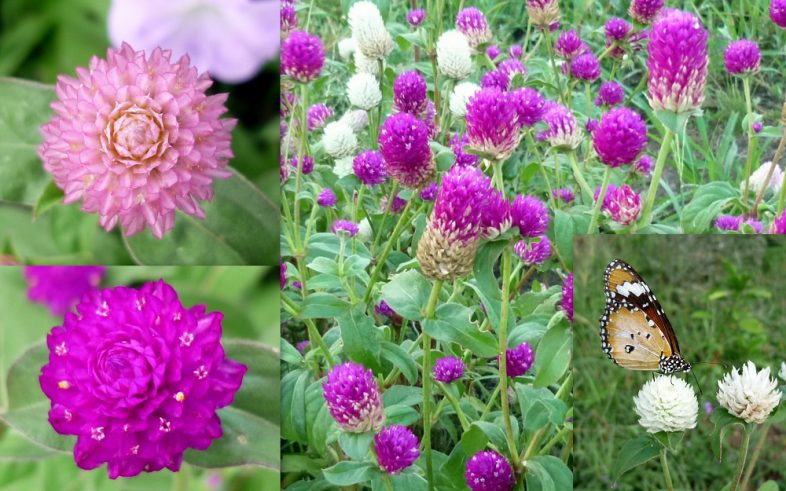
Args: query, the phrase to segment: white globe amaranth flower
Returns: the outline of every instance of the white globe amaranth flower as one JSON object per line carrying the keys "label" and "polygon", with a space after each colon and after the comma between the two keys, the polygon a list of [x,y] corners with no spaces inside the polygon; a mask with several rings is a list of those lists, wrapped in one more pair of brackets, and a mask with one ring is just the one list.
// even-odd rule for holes
{"label": "white globe amaranth flower", "polygon": [[786,381],[786,362],[782,362],[780,371],[778,375],[779,375],[779,377],[785,381]]}
{"label": "white globe amaranth flower", "polygon": [[373,75],[366,73],[357,73],[350,78],[347,84],[347,94],[351,104],[356,107],[366,110],[370,110],[380,104],[382,96],[377,79]]}
{"label": "white globe amaranth flower", "polygon": [[380,68],[378,60],[367,57],[359,50],[356,50],[353,55],[355,64],[356,71],[359,73],[367,73],[375,76],[379,76],[380,72]]}
{"label": "white globe amaranth flower", "polygon": [[334,174],[340,179],[349,175],[353,174],[353,162],[354,156],[351,155],[346,157],[340,158],[335,161],[333,169]]}
{"label": "white globe amaranth flower", "polygon": [[384,22],[377,6],[373,3],[369,1],[364,0],[355,3],[350,8],[348,14],[348,22],[354,38],[357,44],[358,49],[366,56],[373,59],[379,59],[384,58],[392,51],[393,45],[393,41],[391,36],[385,27]]}
{"label": "white globe amaranth flower", "polygon": [[735,367],[718,382],[717,401],[723,407],[732,415],[750,423],[762,424],[779,403],[781,394],[778,388],[776,379],[771,379],[769,366],[758,372],[753,362],[749,361],[742,367],[741,374]]}
{"label": "white globe amaranth flower", "polygon": [[340,40],[337,46],[339,55],[343,60],[347,60],[356,52],[357,48],[357,44],[354,38],[345,38]]}
{"label": "white globe amaranth flower", "polygon": [[[765,185],[765,181],[769,172],[772,162],[769,161],[764,163],[756,170],[752,173],[748,181],[749,187],[754,193],[759,193]],[[780,166],[776,165],[767,187],[777,193],[783,185],[784,173]],[[741,192],[744,188],[744,180],[740,186]]]}
{"label": "white globe amaranth flower", "polygon": [[358,229],[357,237],[361,239],[362,241],[366,242],[370,242],[373,238],[373,231],[370,223],[368,218],[364,218],[358,225]]}
{"label": "white globe amaranth flower", "polygon": [[352,155],[357,146],[358,142],[354,132],[349,125],[340,121],[328,123],[324,128],[322,141],[325,152],[332,157],[336,159],[340,159]]}
{"label": "white globe amaranth flower", "polygon": [[359,133],[361,131],[369,124],[368,113],[362,109],[350,109],[340,118],[339,122],[348,125],[355,133]]}
{"label": "white globe amaranth flower", "polygon": [[453,79],[460,80],[465,78],[470,74],[472,70],[471,49],[466,36],[457,30],[448,30],[442,34],[438,40],[436,49],[437,55],[437,63],[439,72],[448,77]]}
{"label": "white globe amaranth flower", "polygon": [[457,84],[450,96],[449,104],[449,108],[451,112],[455,117],[460,118],[465,117],[467,112],[467,105],[470,98],[481,88],[477,84],[470,82],[462,82]]}
{"label": "white globe amaranth flower", "polygon": [[661,375],[647,382],[634,398],[635,410],[639,418],[639,424],[651,433],[684,431],[695,427],[697,423],[698,403],[693,388],[683,380],[672,376]]}

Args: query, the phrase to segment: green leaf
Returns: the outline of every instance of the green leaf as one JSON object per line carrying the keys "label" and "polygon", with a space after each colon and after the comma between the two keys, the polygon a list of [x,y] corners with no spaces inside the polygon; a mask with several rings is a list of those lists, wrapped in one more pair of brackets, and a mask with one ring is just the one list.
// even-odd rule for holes
{"label": "green leaf", "polygon": [[409,383],[413,384],[417,381],[418,375],[418,367],[413,358],[407,351],[399,345],[385,340],[381,345],[381,352],[382,358],[393,364],[405,377]]}
{"label": "green leaf", "polygon": [[540,429],[550,423],[556,425],[562,424],[565,420],[568,409],[567,405],[546,388],[534,388],[528,385],[516,383],[515,388],[517,395],[520,408],[522,413],[523,427],[526,430],[535,430]]}
{"label": "green leaf", "polygon": [[620,450],[616,460],[612,463],[611,470],[611,477],[614,482],[626,472],[633,468],[657,457],[658,457],[661,447],[659,443],[649,434],[643,434],[625,443]]}
{"label": "green leaf", "polygon": [[393,275],[391,280],[381,288],[382,297],[389,306],[399,315],[410,320],[421,320],[423,317],[423,310],[427,304],[431,289],[431,285],[427,279],[418,271],[414,270],[409,270],[402,273]]}
{"label": "green leaf", "polygon": [[337,486],[349,486],[366,482],[373,478],[377,469],[374,465],[364,462],[343,461],[323,470],[323,474],[326,480]]}
{"label": "green leaf", "polygon": [[361,461],[368,455],[370,447],[374,437],[373,432],[359,433],[353,433],[341,432],[338,440],[342,449],[352,460]]}
{"label": "green leaf", "polygon": [[[495,327],[499,326],[501,303],[501,295],[500,286],[494,274],[494,267],[503,249],[510,244],[506,241],[496,241],[483,243],[476,254],[475,261],[473,267],[473,279],[466,282],[478,295],[481,301],[485,306],[491,325]],[[512,316],[510,316],[509,330],[512,326],[513,322]]]}
{"label": "green leaf", "polygon": [[572,472],[561,459],[548,455],[541,455],[530,458],[526,462],[527,471],[525,476],[528,491],[557,491],[573,489],[573,477]]}
{"label": "green leaf", "polygon": [[779,487],[777,483],[774,481],[769,480],[764,483],[759,487],[758,491],[779,491]]}
{"label": "green leaf", "polygon": [[[555,238],[554,245],[563,259],[568,267],[572,267],[573,251],[573,238],[577,230],[575,222],[572,216],[566,212],[561,210],[554,210],[554,232]],[[583,233],[587,229],[579,230],[579,233]]]}
{"label": "green leaf", "polygon": [[174,227],[160,240],[154,238],[148,229],[125,240],[130,253],[139,264],[165,265],[178,264],[254,264],[275,265],[278,261],[279,211],[270,199],[240,174],[232,169],[233,176],[228,179],[215,181],[214,187],[215,195],[211,203],[203,203],[206,217],[203,221],[179,212]]}
{"label": "green leaf", "polygon": [[281,421],[281,433],[285,439],[301,442],[305,442],[307,438],[306,423],[306,400],[305,395],[306,389],[311,379],[311,375],[307,370],[298,369],[287,373],[281,380],[281,406],[283,409]]}
{"label": "green leaf", "polygon": [[344,300],[332,294],[319,292],[308,295],[304,301],[302,309],[298,316],[302,318],[332,318],[346,314],[350,308],[350,304]]}
{"label": "green leaf", "polygon": [[558,381],[568,369],[571,360],[572,336],[569,326],[566,322],[560,322],[547,330],[536,350],[535,363],[536,374],[534,382],[534,387],[546,387]]}
{"label": "green leaf", "polygon": [[64,197],[64,193],[54,182],[50,180],[36,201],[33,210],[33,219],[39,217],[56,205],[62,203]]}
{"label": "green leaf", "polygon": [[716,218],[731,200],[739,196],[739,191],[727,182],[713,182],[698,187],[691,202],[684,207],[681,219],[681,223],[684,233],[703,233],[708,230],[714,218]]}
{"label": "green leaf", "polygon": [[378,330],[375,325],[374,320],[365,313],[365,305],[361,303],[347,313],[336,318],[339,326],[344,347],[343,351],[348,358],[378,372],[380,368],[380,347],[378,337]]}
{"label": "green leaf", "polygon": [[714,429],[711,438],[711,447],[716,458],[720,461],[722,460],[722,441],[727,431],[734,425],[739,425],[744,428],[744,421],[733,416],[724,409],[720,409],[715,411],[710,418],[714,425]]}
{"label": "green leaf", "polygon": [[420,413],[411,407],[403,405],[395,405],[389,406],[385,405],[386,425],[391,425],[395,424],[405,426],[409,426],[420,420]]}
{"label": "green leaf", "polygon": [[435,339],[443,342],[456,343],[472,352],[479,357],[494,357],[498,352],[497,340],[489,331],[481,331],[477,325],[469,320],[473,310],[462,305],[454,303],[446,303],[439,306],[436,310],[436,318],[423,320],[423,328],[425,332]]}
{"label": "green leaf", "polygon": [[0,463],[13,462],[35,461],[49,458],[59,454],[51,449],[48,449],[36,444],[24,437],[20,433],[13,431],[3,432],[0,438]]}
{"label": "green leaf", "polygon": [[464,478],[464,474],[466,463],[470,457],[479,451],[484,449],[488,441],[486,434],[478,426],[472,425],[468,431],[463,433],[459,442],[452,450],[447,460],[440,469],[440,474],[450,479],[457,489],[466,489],[466,484]]}

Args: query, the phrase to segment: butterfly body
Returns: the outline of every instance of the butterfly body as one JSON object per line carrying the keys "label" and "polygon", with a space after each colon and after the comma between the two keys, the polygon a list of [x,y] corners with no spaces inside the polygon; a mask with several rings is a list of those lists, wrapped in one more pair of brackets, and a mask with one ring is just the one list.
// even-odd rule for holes
{"label": "butterfly body", "polygon": [[628,369],[657,371],[666,374],[690,370],[691,366],[681,355],[678,343],[672,327],[661,306],[647,284],[633,268],[622,260],[616,259],[607,266],[604,276],[606,307],[600,319],[600,332],[603,350],[614,363]]}

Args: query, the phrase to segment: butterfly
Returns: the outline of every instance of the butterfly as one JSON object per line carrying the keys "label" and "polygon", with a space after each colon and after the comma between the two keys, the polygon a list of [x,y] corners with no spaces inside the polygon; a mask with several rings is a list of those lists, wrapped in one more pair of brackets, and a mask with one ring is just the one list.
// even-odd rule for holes
{"label": "butterfly", "polygon": [[684,371],[689,372],[692,366],[682,357],[677,339],[671,324],[657,299],[641,276],[630,265],[619,259],[615,259],[605,269],[604,280],[606,303],[604,312],[600,319],[600,333],[603,350],[615,364],[633,370],[651,370],[666,374]]}

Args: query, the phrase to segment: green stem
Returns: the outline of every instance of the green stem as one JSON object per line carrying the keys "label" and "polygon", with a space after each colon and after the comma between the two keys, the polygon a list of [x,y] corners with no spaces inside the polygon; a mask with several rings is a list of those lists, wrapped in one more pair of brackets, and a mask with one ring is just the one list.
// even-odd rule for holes
{"label": "green stem", "polygon": [[565,101],[562,89],[562,84],[560,75],[554,59],[554,55],[553,46],[550,29],[546,28],[541,31],[543,33],[546,40],[547,51],[554,74],[559,93],[559,98],[561,103],[565,105]]}
{"label": "green stem", "polygon": [[[423,438],[422,440],[426,464],[426,476],[429,491],[434,490],[433,469],[431,447],[431,342],[431,338],[424,330],[422,334],[423,359],[422,362],[423,400],[422,404],[423,420]],[[424,319],[430,319],[434,314],[443,282],[435,279],[428,302]]]}
{"label": "green stem", "polygon": [[739,487],[743,491],[747,489],[747,485],[753,472],[756,463],[767,440],[768,433],[771,425],[767,423],[763,425],[762,431],[759,439],[754,449]]}
{"label": "green stem", "polygon": [[372,253],[376,251],[379,244],[381,240],[386,222],[391,210],[392,204],[394,199],[397,194],[399,188],[398,183],[394,181],[389,194],[386,205],[381,222],[371,249]]}
{"label": "green stem", "polygon": [[489,400],[484,410],[479,419],[481,421],[485,420],[491,410],[494,402],[495,401],[500,390],[500,385],[497,385],[489,398]]}
{"label": "green stem", "polygon": [[665,127],[665,132],[661,146],[658,154],[649,189],[644,206],[641,217],[639,221],[641,227],[645,227],[649,225],[651,221],[651,216],[660,181],[665,165],[666,158],[670,150],[671,144],[674,134],[670,128]]}
{"label": "green stem", "polygon": [[578,159],[575,151],[569,151],[569,158],[574,177],[578,183],[581,189],[585,196],[586,203],[591,203],[593,198],[593,194],[592,190],[589,185],[585,179],[581,170],[578,163]]}
{"label": "green stem", "polygon": [[671,477],[668,465],[667,456],[667,449],[664,445],[660,451],[660,459],[663,472],[665,484],[668,491],[673,491],[673,486]]}
{"label": "green stem", "polygon": [[306,84],[301,84],[301,91],[300,132],[300,139],[299,146],[296,179],[296,184],[294,198],[294,211],[293,226],[295,234],[295,244],[300,248],[302,244],[300,234],[300,201],[299,197],[302,186],[302,168],[307,146],[307,112],[308,108],[307,103],[308,88]]}
{"label": "green stem", "polygon": [[599,214],[609,185],[611,172],[611,167],[606,166],[602,186],[594,207],[593,212],[587,233],[590,234],[597,232]]}
{"label": "green stem", "polygon": [[[312,346],[315,346],[322,351],[330,369],[334,366],[335,362],[327,346],[324,342],[312,319],[303,319],[304,323],[306,324],[309,336],[309,340]],[[296,305],[282,292],[280,296],[283,308],[294,317],[299,317],[299,311]]]}
{"label": "green stem", "polygon": [[745,428],[743,435],[743,439],[738,460],[738,463],[734,478],[730,487],[730,491],[737,491],[742,475],[750,441],[750,437],[752,432]]}
{"label": "green stem", "polygon": [[394,491],[390,476],[389,475],[385,473],[382,479],[386,490],[389,491]]}
{"label": "green stem", "polygon": [[359,211],[362,207],[362,204],[364,192],[366,186],[362,183],[358,192],[357,199],[353,211],[353,222],[357,222],[359,217]]}
{"label": "green stem", "polygon": [[748,121],[748,126],[747,130],[748,136],[748,144],[746,166],[746,173],[742,197],[743,206],[747,201],[750,176],[752,169],[753,160],[755,149],[755,133],[753,130],[753,116],[750,83],[750,78],[746,76],[743,79],[743,83]]}
{"label": "green stem", "polygon": [[444,395],[451,405],[456,413],[458,417],[463,430],[465,432],[469,430],[470,425],[465,415],[461,409],[457,400],[448,389],[442,382],[437,382],[442,391]]}
{"label": "green stem", "polygon": [[[502,278],[502,287],[500,317],[500,323],[498,327],[499,345],[499,365],[500,379],[499,384],[500,388],[501,406],[504,421],[509,452],[511,457],[518,455],[512,426],[508,396],[508,383],[506,356],[507,346],[507,329],[509,309],[509,298],[511,263],[511,254],[510,247],[503,248],[501,272]],[[514,467],[519,468],[521,462],[516,462]]]}
{"label": "green stem", "polygon": [[[758,193],[752,206],[750,215],[755,218],[758,213],[758,207],[763,199],[765,193],[769,187],[770,182],[775,169],[778,165],[786,148],[786,126],[784,126],[783,133],[767,173],[764,183]],[[781,185],[781,196],[783,193],[784,185]],[[786,110],[786,105],[784,105],[784,110]]]}
{"label": "green stem", "polygon": [[[377,258],[377,262],[372,272],[366,292],[363,300],[367,305],[372,295],[373,287],[377,280],[379,275],[394,244],[408,222],[407,217],[408,213],[415,198],[413,197],[408,200],[394,229],[380,256]],[[381,236],[381,230],[377,233]]]}

